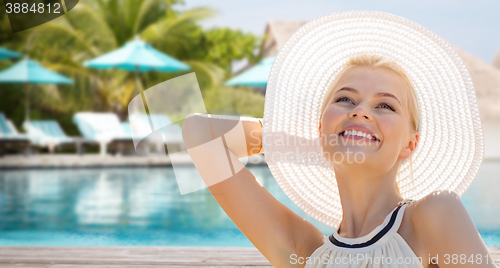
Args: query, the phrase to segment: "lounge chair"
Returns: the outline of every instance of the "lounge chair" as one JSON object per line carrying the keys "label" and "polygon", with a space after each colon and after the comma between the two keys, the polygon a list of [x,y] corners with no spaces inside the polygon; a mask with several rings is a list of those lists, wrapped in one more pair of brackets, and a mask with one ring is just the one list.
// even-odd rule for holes
{"label": "lounge chair", "polygon": [[53,120],[32,120],[23,122],[23,127],[27,133],[27,134],[33,145],[40,147],[47,147],[52,155],[56,147],[60,147],[66,145],[75,145],[77,153],[80,154],[82,153],[82,143],[92,143],[94,142],[78,137],[71,137],[67,136],[60,126],[57,121]]}
{"label": "lounge chair", "polygon": [[25,135],[19,133],[12,122],[6,118],[4,114],[0,112],[0,156],[3,156],[5,150],[11,148],[22,148],[24,153],[27,155],[30,143],[29,138]]}
{"label": "lounge chair", "polygon": [[108,148],[117,148],[118,151],[122,152],[125,145],[133,147],[133,138],[125,133],[116,114],[112,113],[81,112],[80,112],[73,115],[73,121],[77,126],[83,137],[88,140],[97,142],[100,146],[100,155],[106,155]]}
{"label": "lounge chair", "polygon": [[[148,115],[144,114],[130,114],[129,117],[129,121],[131,132],[137,139],[142,139],[148,137],[154,131],[161,129],[162,134],[161,141],[163,143],[171,145],[178,147],[183,145],[182,133],[182,129],[177,123],[172,123],[169,117],[165,115],[161,114],[152,114]],[[153,127],[152,131],[148,116],[151,120]],[[150,142],[157,143],[152,139],[150,139]]]}
{"label": "lounge chair", "polygon": [[[132,132],[134,131],[131,130],[129,122],[121,122],[122,129],[123,129],[126,136],[136,141],[141,140],[142,137],[139,137]],[[150,149],[148,145],[151,144],[151,141],[148,141],[148,144],[143,144],[137,148],[135,148],[136,152],[140,155],[146,155],[150,153]],[[158,144],[154,144],[156,145],[156,150],[159,154],[161,151],[161,149]]]}

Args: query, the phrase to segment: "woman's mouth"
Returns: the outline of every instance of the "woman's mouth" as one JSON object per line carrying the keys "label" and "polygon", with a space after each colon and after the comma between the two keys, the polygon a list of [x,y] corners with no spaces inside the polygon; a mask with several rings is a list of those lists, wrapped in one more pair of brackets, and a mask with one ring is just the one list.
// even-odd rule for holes
{"label": "woman's mouth", "polygon": [[378,142],[380,141],[376,136],[365,133],[361,131],[349,130],[348,130],[340,133],[339,134],[340,137],[356,140],[362,140]]}

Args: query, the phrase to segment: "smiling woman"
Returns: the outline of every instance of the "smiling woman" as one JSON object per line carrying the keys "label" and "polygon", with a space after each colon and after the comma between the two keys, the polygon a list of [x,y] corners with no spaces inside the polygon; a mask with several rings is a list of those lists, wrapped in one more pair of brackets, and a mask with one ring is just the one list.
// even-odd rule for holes
{"label": "smiling woman", "polygon": [[[346,267],[449,267],[461,264],[479,264],[483,267],[494,267],[493,259],[459,198],[471,184],[481,164],[484,146],[475,92],[468,72],[460,58],[443,40],[419,25],[400,17],[378,12],[355,11],[330,14],[307,23],[291,36],[277,56],[272,68],[267,88],[263,123],[250,119],[194,115],[186,118],[183,127],[183,135],[191,158],[215,199],[239,229],[275,267],[308,267],[323,268]],[[272,174],[287,196],[313,218],[338,229],[328,236],[273,198],[237,158],[258,152],[261,146]],[[362,161],[346,161],[352,153],[363,156]]]}
{"label": "smiling woman", "polygon": [[[410,159],[417,146],[419,137],[418,128],[418,110],[413,87],[403,69],[396,63],[378,55],[360,54],[350,58],[345,66],[334,79],[321,108],[319,127],[323,155],[333,166],[343,207],[350,208],[344,210],[342,221],[337,231],[329,237],[329,241],[316,249],[310,258],[320,258],[325,255],[332,256],[336,259],[350,258],[354,248],[357,254],[361,253],[372,259],[376,258],[386,262],[396,262],[397,258],[409,259],[414,262],[407,264],[411,267],[422,267],[423,250],[415,243],[414,231],[409,220],[415,201],[410,199],[401,201],[402,197],[397,185],[395,175],[399,168],[401,159]],[[387,214],[378,195],[394,203],[400,201],[397,207]],[[364,155],[362,163],[342,161],[349,152]],[[339,139],[345,141],[331,147],[331,139]],[[364,200],[373,200],[371,205],[363,204]],[[384,220],[380,216],[383,212],[387,215]],[[407,106],[414,104],[413,109]]]}

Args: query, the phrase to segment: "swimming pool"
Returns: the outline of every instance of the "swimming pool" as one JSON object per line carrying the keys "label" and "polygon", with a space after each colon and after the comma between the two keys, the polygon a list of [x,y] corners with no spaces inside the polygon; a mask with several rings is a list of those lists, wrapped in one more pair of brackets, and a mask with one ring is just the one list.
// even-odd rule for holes
{"label": "swimming pool", "polygon": [[[180,195],[172,168],[157,168],[102,168],[18,170],[3,170],[0,174],[0,246],[244,246],[253,246],[231,221],[206,189],[184,195]],[[487,246],[500,246],[500,181],[497,176],[500,172],[500,162],[484,162],[477,178],[461,199],[471,216]],[[319,222],[303,212],[287,197],[276,183],[267,166],[249,166],[250,170],[273,196],[297,213],[314,224],[327,236],[336,230]]]}

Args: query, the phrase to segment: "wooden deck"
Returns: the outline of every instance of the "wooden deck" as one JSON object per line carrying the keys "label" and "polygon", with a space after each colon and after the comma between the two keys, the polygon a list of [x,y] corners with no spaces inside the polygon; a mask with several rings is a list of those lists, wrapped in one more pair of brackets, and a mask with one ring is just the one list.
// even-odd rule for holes
{"label": "wooden deck", "polygon": [[217,248],[213,247],[0,247],[0,267],[63,268],[72,268],[76,267],[91,268],[158,267],[254,267],[273,267],[255,247],[223,247]]}
{"label": "wooden deck", "polygon": [[[170,267],[174,268],[185,267],[273,267],[255,247],[130,247],[0,247],[0,267],[67,268],[95,268],[158,267]],[[500,267],[500,247],[489,247],[490,252],[497,261],[497,266]]]}

